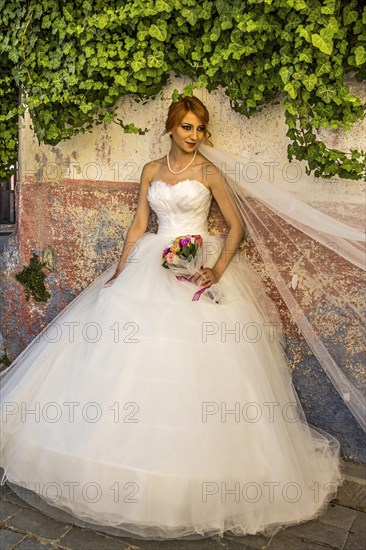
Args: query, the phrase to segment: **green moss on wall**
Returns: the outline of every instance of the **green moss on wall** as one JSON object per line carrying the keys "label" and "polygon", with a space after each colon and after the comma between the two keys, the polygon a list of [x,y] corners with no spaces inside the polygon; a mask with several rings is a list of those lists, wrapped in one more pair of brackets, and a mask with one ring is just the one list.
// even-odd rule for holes
{"label": "green moss on wall", "polygon": [[26,300],[29,301],[31,295],[36,302],[47,302],[50,297],[50,294],[47,290],[44,282],[46,275],[43,271],[43,267],[45,267],[45,263],[39,260],[39,256],[34,252],[33,255],[28,266],[24,266],[22,271],[18,272],[15,276],[15,279],[23,285],[26,293]]}

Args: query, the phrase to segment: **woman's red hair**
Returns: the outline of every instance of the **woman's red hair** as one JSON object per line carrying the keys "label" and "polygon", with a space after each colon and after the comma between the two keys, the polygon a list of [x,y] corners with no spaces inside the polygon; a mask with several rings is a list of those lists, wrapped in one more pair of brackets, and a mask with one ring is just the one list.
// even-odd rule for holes
{"label": "woman's red hair", "polygon": [[178,100],[172,103],[169,108],[165,126],[167,132],[171,131],[179,124],[189,110],[196,115],[205,126],[205,138],[204,142],[209,145],[213,145],[210,141],[211,133],[206,129],[209,121],[209,113],[205,105],[197,98],[193,96],[185,96],[179,95]]}

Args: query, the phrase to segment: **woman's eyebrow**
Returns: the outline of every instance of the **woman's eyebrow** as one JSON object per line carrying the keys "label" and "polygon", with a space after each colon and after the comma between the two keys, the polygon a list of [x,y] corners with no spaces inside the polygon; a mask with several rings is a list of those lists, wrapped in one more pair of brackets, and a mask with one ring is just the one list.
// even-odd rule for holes
{"label": "woman's eyebrow", "polygon": [[[192,126],[192,124],[188,123],[184,123],[184,122],[180,124],[183,126]],[[201,124],[197,126],[197,128],[204,127],[206,126],[203,124]]]}

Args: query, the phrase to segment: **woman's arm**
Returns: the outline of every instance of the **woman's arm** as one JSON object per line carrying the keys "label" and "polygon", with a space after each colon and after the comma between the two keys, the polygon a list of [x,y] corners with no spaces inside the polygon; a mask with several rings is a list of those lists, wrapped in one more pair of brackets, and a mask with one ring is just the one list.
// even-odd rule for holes
{"label": "woman's arm", "polygon": [[140,189],[138,202],[135,214],[132,222],[128,230],[123,247],[121,256],[114,275],[104,284],[106,284],[116,279],[123,269],[129,255],[136,245],[136,241],[145,233],[147,226],[150,213],[150,207],[147,198],[147,194],[151,179],[151,175],[152,163],[147,163],[143,168],[140,180]]}
{"label": "woman's arm", "polygon": [[241,220],[227,193],[222,172],[217,168],[207,177],[207,181],[214,197],[229,227],[229,231],[225,240],[224,245],[216,262],[212,269],[208,268],[203,268],[201,272],[203,276],[203,284],[207,283],[208,278],[213,284],[219,280],[235,254],[243,237],[245,229]]}

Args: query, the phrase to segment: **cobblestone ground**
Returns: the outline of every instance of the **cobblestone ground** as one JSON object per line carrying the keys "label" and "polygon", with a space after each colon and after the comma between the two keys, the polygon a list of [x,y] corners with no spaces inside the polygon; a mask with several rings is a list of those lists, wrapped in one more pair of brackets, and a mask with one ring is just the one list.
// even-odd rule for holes
{"label": "cobblestone ground", "polygon": [[145,541],[105,535],[95,530],[86,529],[57,521],[32,508],[11,491],[6,484],[1,487],[0,500],[0,550],[7,550],[62,550],[182,550],[253,550],[257,549],[280,550],[324,550],[328,549],[347,550],[366,550],[366,513],[361,512],[332,503],[320,518],[301,524],[287,528],[270,539],[260,535],[250,535],[242,537],[226,536],[224,538],[214,537],[197,541]]}

